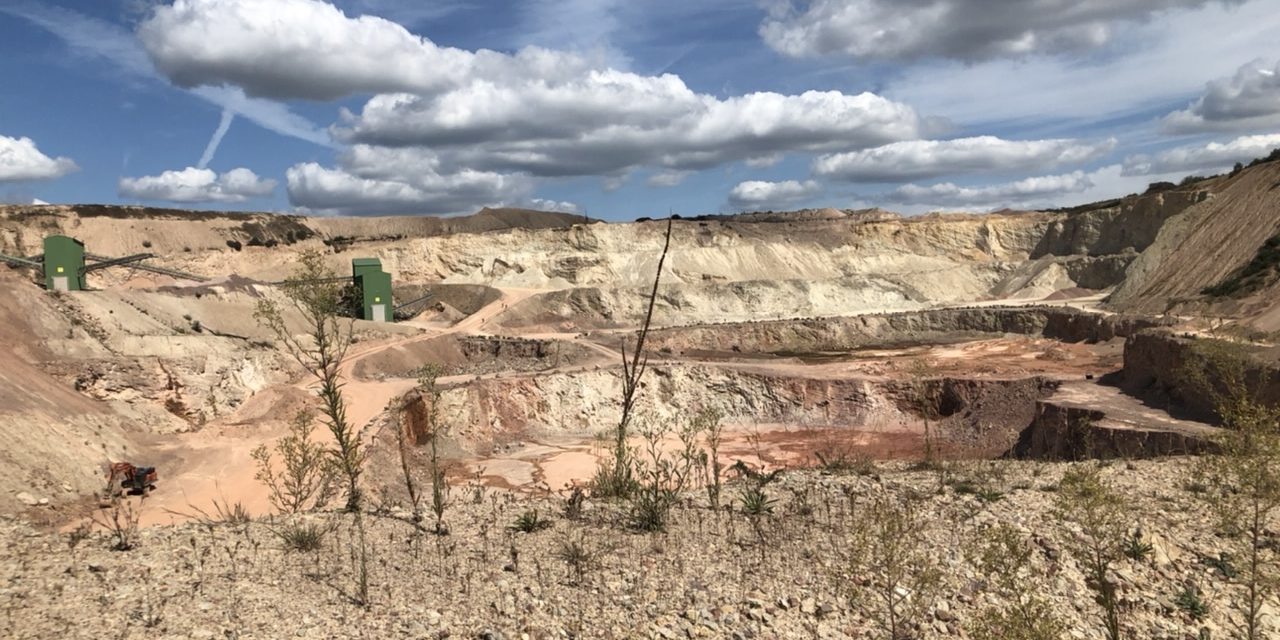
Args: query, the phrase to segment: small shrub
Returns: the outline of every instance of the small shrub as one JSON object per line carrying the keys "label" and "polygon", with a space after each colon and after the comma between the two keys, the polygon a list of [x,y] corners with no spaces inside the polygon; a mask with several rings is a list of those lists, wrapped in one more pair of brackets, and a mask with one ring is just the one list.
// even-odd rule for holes
{"label": "small shrub", "polygon": [[760,517],[773,514],[773,507],[776,501],[765,493],[764,486],[752,483],[743,486],[739,498],[740,505],[744,514],[753,517]]}
{"label": "small shrub", "polygon": [[112,548],[118,551],[126,551],[132,549],[136,546],[139,535],[139,527],[142,508],[146,497],[145,493],[138,497],[136,506],[124,496],[112,495],[108,506],[95,513],[91,516],[92,521],[109,532],[113,541]]}
{"label": "small shrub", "polygon": [[73,549],[90,536],[92,532],[92,522],[83,522],[68,533],[68,547]]}
{"label": "small shrub", "polygon": [[562,541],[557,551],[557,555],[567,566],[572,584],[576,585],[581,584],[586,574],[596,563],[596,554],[590,549],[585,544],[580,538],[571,538]]}
{"label": "small shrub", "polygon": [[[322,508],[332,499],[335,493],[339,470],[326,446],[311,439],[311,427],[314,415],[309,411],[303,410],[298,413],[291,424],[289,434],[279,439],[271,450],[265,445],[258,446],[251,454],[257,465],[255,478],[267,487],[272,505],[281,512],[294,513]],[[272,458],[279,458],[283,469],[277,472]]]}
{"label": "small shrub", "polygon": [[977,544],[966,550],[970,560],[988,582],[991,592],[1000,596],[998,604],[989,605],[977,615],[969,625],[970,635],[976,640],[1062,640],[1069,625],[1056,615],[1051,604],[1040,596],[1037,581],[1038,571],[1033,562],[1035,550],[1030,541],[1010,525],[1000,524],[989,530],[982,532]]}
{"label": "small shrub", "polygon": [[778,469],[767,473],[752,469],[743,462],[738,460],[733,469],[745,480],[739,492],[739,502],[744,515],[748,516],[759,541],[763,544],[764,538],[764,530],[761,522],[765,517],[773,515],[776,500],[768,496],[766,487],[780,477],[782,470]]}
{"label": "small shrub", "polygon": [[1096,467],[1082,467],[1068,472],[1063,476],[1057,498],[1057,510],[1059,517],[1076,524],[1080,531],[1068,539],[1068,549],[1081,564],[1086,577],[1086,584],[1096,595],[1095,601],[1101,606],[1106,640],[1122,640],[1120,616],[1121,604],[1115,583],[1110,580],[1111,568],[1125,553],[1127,507],[1122,497],[1100,474]]}
{"label": "small shrub", "polygon": [[701,458],[697,455],[696,426],[686,426],[678,433],[683,449],[677,454],[663,452],[662,442],[670,430],[665,424],[640,429],[645,441],[644,457],[633,456],[634,479],[636,483],[630,497],[632,525],[640,531],[653,532],[665,530],[670,511],[678,504],[681,494],[696,477]]}
{"label": "small shrub", "polygon": [[528,534],[534,533],[551,527],[554,523],[549,519],[541,517],[536,510],[529,510],[522,513],[509,527],[510,530]]}
{"label": "small shrub", "polygon": [[1208,607],[1201,597],[1198,589],[1189,586],[1180,591],[1175,597],[1174,604],[1183,612],[1197,622],[1202,620],[1208,615]]}
{"label": "small shrub", "polygon": [[853,521],[849,568],[854,575],[862,576],[864,580],[846,581],[853,599],[874,604],[869,611],[890,640],[897,640],[912,637],[910,630],[918,628],[941,583],[942,574],[935,565],[935,557],[927,542],[928,521],[918,502],[911,498],[898,499],[881,497],[855,511],[857,520]]}
{"label": "small shrub", "polygon": [[822,473],[832,475],[849,475],[870,476],[875,474],[876,470],[875,461],[870,456],[862,455],[855,455],[845,450],[829,450],[825,452],[815,452],[814,454],[818,461],[818,467]]}
{"label": "small shrub", "polygon": [[581,519],[584,509],[584,505],[586,497],[585,493],[581,487],[574,486],[565,500],[563,514],[566,519],[575,521]]}
{"label": "small shrub", "polygon": [[1127,557],[1135,561],[1140,562],[1146,561],[1154,550],[1154,546],[1144,540],[1140,530],[1134,530],[1128,539],[1125,546],[1124,553]]}
{"label": "small shrub", "polygon": [[327,528],[315,522],[305,522],[303,523],[290,523],[279,529],[274,533],[282,540],[287,551],[310,552],[317,551],[323,547],[324,540],[328,532]]}
{"label": "small shrub", "polygon": [[951,483],[952,490],[958,495],[972,495],[982,502],[987,503],[996,502],[1004,498],[1004,494],[997,490],[987,487],[981,486],[974,482],[969,480],[959,480]]}

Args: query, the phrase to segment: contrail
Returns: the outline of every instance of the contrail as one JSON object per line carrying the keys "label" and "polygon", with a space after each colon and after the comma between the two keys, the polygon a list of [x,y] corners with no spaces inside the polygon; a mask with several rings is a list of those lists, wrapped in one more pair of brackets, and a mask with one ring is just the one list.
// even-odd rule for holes
{"label": "contrail", "polygon": [[200,160],[197,168],[201,169],[205,169],[213,157],[230,126],[236,113],[228,109],[224,109],[222,112],[220,123],[208,144]]}

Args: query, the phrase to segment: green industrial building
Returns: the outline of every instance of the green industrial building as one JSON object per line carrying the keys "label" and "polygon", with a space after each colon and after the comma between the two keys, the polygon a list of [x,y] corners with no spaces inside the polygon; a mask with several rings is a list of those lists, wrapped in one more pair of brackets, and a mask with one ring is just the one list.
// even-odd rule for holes
{"label": "green industrial building", "polygon": [[379,322],[392,322],[393,305],[391,275],[382,270],[381,260],[374,258],[358,258],[352,260],[353,281],[361,292],[362,298],[361,319]]}
{"label": "green industrial building", "polygon": [[79,291],[85,289],[85,253],[84,244],[78,240],[65,236],[56,235],[45,238],[43,264],[47,290],[53,291]]}

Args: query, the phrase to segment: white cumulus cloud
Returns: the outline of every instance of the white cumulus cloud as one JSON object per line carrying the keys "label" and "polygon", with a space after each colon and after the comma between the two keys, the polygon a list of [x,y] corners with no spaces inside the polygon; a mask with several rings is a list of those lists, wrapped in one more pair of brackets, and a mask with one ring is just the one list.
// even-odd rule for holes
{"label": "white cumulus cloud", "polygon": [[738,183],[731,191],[728,198],[731,207],[747,210],[758,210],[784,208],[804,201],[820,193],[822,187],[816,182],[811,180],[805,181],[787,180],[785,181],[746,181]]}
{"label": "white cumulus cloud", "polygon": [[527,202],[527,207],[535,210],[542,211],[569,213],[581,213],[581,209],[577,204],[572,202],[538,198],[532,198]]}
{"label": "white cumulus cloud", "polygon": [[1092,142],[1067,139],[1027,140],[1007,140],[991,136],[946,140],[917,140],[898,142],[865,150],[821,156],[814,161],[813,170],[817,175],[853,182],[889,182],[974,172],[1022,170],[1083,163],[1097,158],[1111,151],[1117,143],[1114,139]]}
{"label": "white cumulus cloud", "polygon": [[1144,21],[1158,13],[1180,8],[1194,8],[1209,4],[1214,0],[1085,0],[1067,3],[1061,0],[1020,0],[1012,2],[981,0],[815,0],[799,3],[788,0],[774,0],[759,30],[767,45],[784,54],[797,57],[835,54],[872,59],[906,59],[933,57],[973,60],[1085,51],[1109,44],[1118,23]]}
{"label": "white cumulus cloud", "polygon": [[1209,131],[1240,131],[1252,129],[1280,127],[1280,61],[1273,66],[1261,60],[1256,60],[1239,68],[1233,76],[1209,82],[1204,93],[1185,109],[1171,113],[1162,120],[1162,126],[1171,133],[1195,133]]}
{"label": "white cumulus cloud", "polygon": [[450,151],[459,162],[478,169],[527,172],[539,176],[610,175],[644,165],[677,171],[703,169],[726,163],[789,152],[863,148],[919,135],[921,121],[911,108],[870,93],[850,95],[832,91],[811,91],[796,95],[761,92],[723,99],[693,92],[676,76],[645,77],[623,71],[594,71],[569,83],[552,84],[536,79],[502,85],[480,82],[436,96],[389,94],[372,97],[359,115],[351,114],[335,135],[350,142],[390,146],[426,145]]}
{"label": "white cumulus cloud", "polygon": [[1123,174],[1129,176],[1198,171],[1219,171],[1227,169],[1237,162],[1246,163],[1255,158],[1266,156],[1275,148],[1280,148],[1280,133],[1239,137],[1224,143],[1212,142],[1200,145],[1186,145],[1166,150],[1153,155],[1144,154],[1127,157],[1123,165]]}
{"label": "white cumulus cloud", "polygon": [[1037,202],[1043,202],[1069,194],[1085,192],[1094,185],[1089,176],[1080,170],[1068,174],[1025,178],[1014,182],[978,187],[960,186],[950,182],[925,186],[912,184],[904,185],[887,194],[885,200],[905,204],[925,204],[943,207],[980,208],[992,208],[1000,206],[1014,206]]}
{"label": "white cumulus cloud", "polygon": [[145,200],[155,200],[184,203],[199,203],[216,202],[233,203],[270,196],[278,183],[274,180],[261,178],[247,168],[237,168],[220,175],[212,170],[189,167],[182,170],[169,170],[155,176],[123,177],[118,182],[118,193],[123,197]]}
{"label": "white cumulus cloud", "polygon": [[64,157],[51,158],[40,151],[34,141],[26,137],[15,138],[0,135],[0,182],[35,181],[59,178],[78,170],[76,163],[71,159]]}
{"label": "white cumulus cloud", "polygon": [[291,167],[286,174],[289,198],[292,204],[317,212],[365,215],[390,214],[443,214],[470,211],[479,207],[523,200],[532,189],[532,182],[523,176],[464,169],[444,171],[438,155],[419,148],[392,149],[358,144],[340,156],[338,168],[327,168],[315,163],[304,163]]}
{"label": "white cumulus cloud", "polygon": [[156,68],[177,85],[187,87],[232,85],[240,87],[250,96],[281,99],[331,100],[358,93],[398,92],[428,93],[453,87],[471,79],[495,80],[533,75],[539,78],[580,72],[584,63],[579,57],[530,46],[513,55],[484,50],[474,52],[440,45],[413,34],[396,22],[373,16],[350,17],[334,5],[316,0],[181,0],[159,7],[138,27],[138,36]]}
{"label": "white cumulus cloud", "polygon": [[[339,159],[338,171],[355,180],[338,189],[333,175],[322,181],[320,167],[297,171],[289,193],[297,199],[332,198],[365,211],[415,203],[450,209],[459,201],[443,196],[454,185],[474,197],[505,196],[532,177],[593,176],[616,178],[638,169],[654,169],[654,185],[665,186],[694,171],[740,161],[776,161],[786,154],[852,150],[918,137],[926,127],[913,108],[874,94],[812,91],[791,95],[769,92],[723,97],[695,92],[676,74],[646,75],[609,68],[601,57],[529,46],[512,53],[444,47],[383,18],[350,15],[320,0],[180,0],[157,8],[137,33],[156,69],[177,84],[202,92],[236,90],[247,96],[321,100],[372,93],[359,113],[346,112],[330,133],[367,156],[370,149],[398,150],[428,147],[447,172],[391,180],[364,175],[361,164]],[[371,196],[367,207],[359,206],[350,196],[363,192]]]}

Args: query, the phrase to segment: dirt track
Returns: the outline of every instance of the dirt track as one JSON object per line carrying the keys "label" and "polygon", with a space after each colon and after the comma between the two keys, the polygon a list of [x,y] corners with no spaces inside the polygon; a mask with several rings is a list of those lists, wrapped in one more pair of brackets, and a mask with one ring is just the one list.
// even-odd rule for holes
{"label": "dirt track", "polygon": [[[307,378],[294,383],[262,392],[234,414],[210,424],[197,432],[168,437],[155,443],[151,451],[162,472],[161,485],[149,498],[141,520],[143,525],[166,524],[186,520],[202,511],[213,513],[217,504],[232,505],[238,503],[255,516],[270,513],[270,504],[265,489],[254,477],[255,464],[250,453],[260,445],[269,444],[286,433],[287,418],[303,407],[313,392],[314,380]],[[365,429],[366,440],[373,435],[372,423],[392,401],[417,385],[413,380],[392,378],[379,380],[357,378],[352,373],[358,362],[388,349],[449,334],[478,332],[508,305],[535,294],[536,290],[503,291],[502,297],[451,327],[427,329],[411,336],[386,340],[352,349],[341,369],[346,391],[348,419],[359,428]],[[315,440],[326,441],[331,437],[325,427],[318,424],[312,433]]]}

